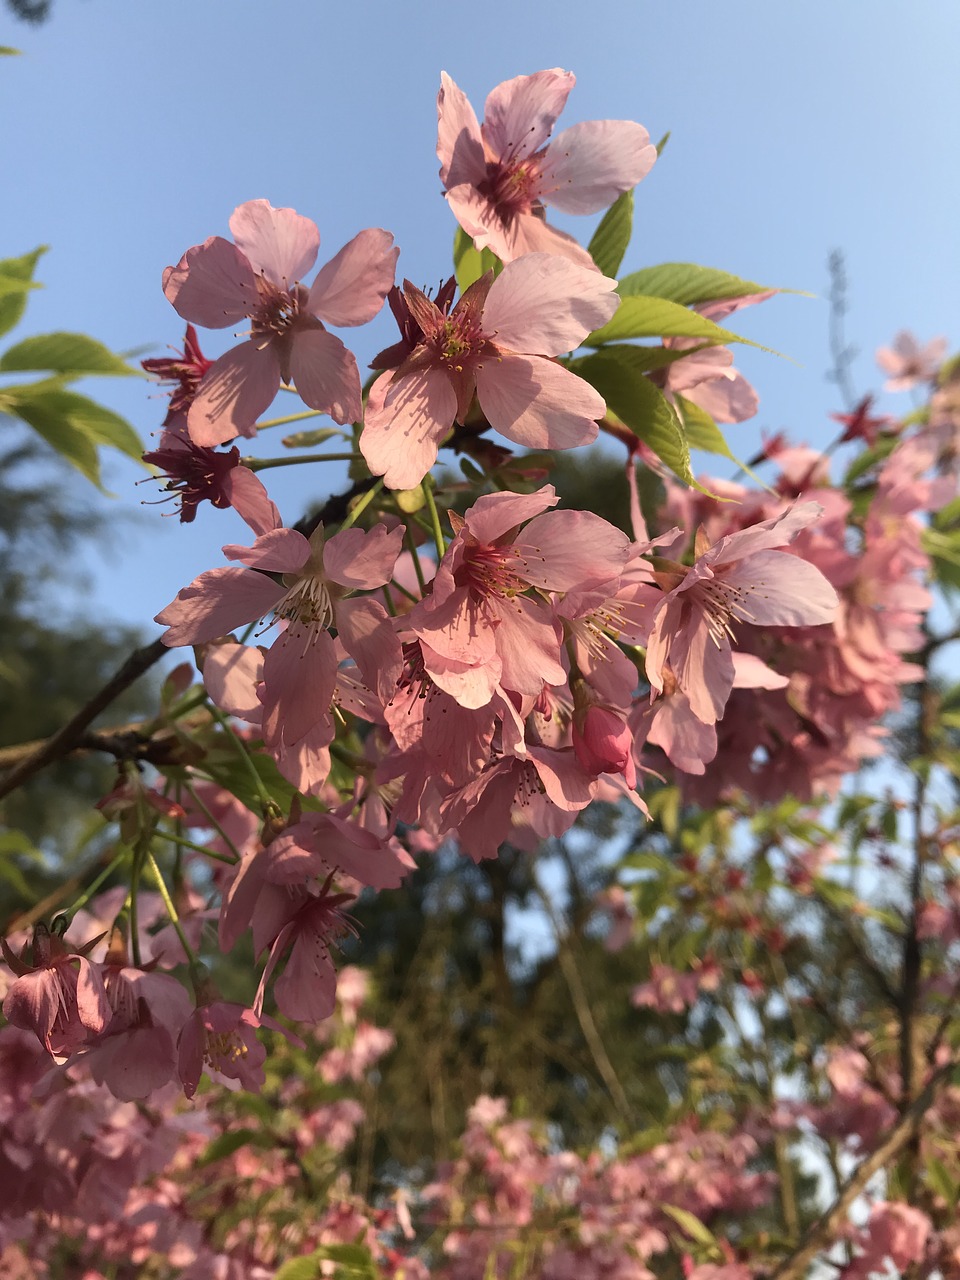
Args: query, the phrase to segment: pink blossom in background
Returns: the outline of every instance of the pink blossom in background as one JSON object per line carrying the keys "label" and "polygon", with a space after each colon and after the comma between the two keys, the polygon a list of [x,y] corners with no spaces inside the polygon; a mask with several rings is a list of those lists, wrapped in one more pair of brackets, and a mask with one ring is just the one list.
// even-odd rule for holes
{"label": "pink blossom in background", "polygon": [[65,1058],[110,1023],[111,1011],[99,968],[88,961],[85,954],[99,941],[97,937],[74,951],[40,924],[34,929],[31,959],[14,955],[5,941],[0,940],[5,961],[17,976],[8,989],[3,1002],[3,1014],[12,1025],[34,1032],[46,1050],[56,1058]]}
{"label": "pink blossom in background", "polygon": [[947,340],[944,336],[934,339],[922,347],[911,332],[904,330],[897,334],[891,347],[879,347],[876,352],[877,365],[889,376],[883,388],[891,392],[908,390],[921,383],[934,380],[947,351]]}
{"label": "pink blossom in background", "polygon": [[437,99],[440,176],[453,212],[478,249],[489,248],[505,263],[537,250],[559,254],[588,269],[594,269],[590,257],[573,238],[543,221],[543,205],[550,205],[565,213],[584,214],[603,210],[622,193],[633,188],[651,169],[658,155],[644,127],[631,121],[595,121],[572,126],[545,145],[575,83],[574,74],[556,68],[504,81],[488,94],[482,126],[465,95],[445,72]]}
{"label": "pink blossom in background", "polygon": [[403,300],[420,334],[408,355],[393,347],[381,359],[398,360],[372,384],[359,446],[369,466],[392,489],[415,487],[436,461],[439,446],[455,422],[464,423],[476,391],[481,411],[494,429],[527,448],[569,449],[595,440],[606,406],[593,387],[551,359],[578,347],[587,334],[611,318],[618,304],[615,281],[551,254],[535,253],[505,267],[495,280],[489,272],[469,287],[452,309],[438,305],[408,281],[404,282]]}
{"label": "pink blossom in background", "polygon": [[735,671],[730,643],[734,621],[763,626],[809,626],[833,621],[838,601],[836,592],[818,569],[796,556],[774,549],[783,545],[820,517],[822,508],[814,502],[794,506],[780,516],[723,538],[712,547],[699,547],[694,567],[687,570],[679,566],[660,576],[668,589],[655,615],[646,657],[646,672],[654,690],[663,691],[663,667],[668,662],[695,715],[708,725],[720,718],[733,685]]}
{"label": "pink blossom in background", "polygon": [[388,231],[364,229],[321,269],[309,290],[301,281],[315,263],[321,238],[314,223],[291,209],[275,209],[262,198],[238,206],[229,222],[236,244],[215,236],[187,251],[176,266],[165,269],[163,283],[165,295],[184,319],[209,328],[227,328],[251,319],[250,337],[214,362],[200,380],[186,415],[190,436],[197,445],[214,446],[240,435],[253,435],[256,420],[269,406],[282,383],[294,383],[302,401],[345,425],[361,417],[361,391],[356,359],[324,325],[355,326],[369,322],[379,311],[392,284],[398,252]]}

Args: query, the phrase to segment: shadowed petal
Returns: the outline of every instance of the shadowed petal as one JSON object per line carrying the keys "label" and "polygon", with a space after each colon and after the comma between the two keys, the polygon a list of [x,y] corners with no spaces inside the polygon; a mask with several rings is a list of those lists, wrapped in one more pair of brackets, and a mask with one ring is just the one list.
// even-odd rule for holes
{"label": "shadowed petal", "polygon": [[597,421],[605,415],[605,401],[594,388],[568,370],[543,358],[505,353],[499,361],[486,363],[477,375],[477,392],[482,410],[492,426],[510,439],[531,449],[566,449],[593,442],[598,434]]}
{"label": "shadowed petal", "polygon": [[238,435],[253,436],[256,420],[269,407],[279,388],[281,379],[279,362],[273,347],[258,340],[251,339],[228,351],[215,362],[201,381],[197,396],[189,410],[187,419],[189,434],[195,443],[208,447],[226,442]]}
{"label": "shadowed petal", "polygon": [[292,379],[301,398],[310,407],[330,415],[340,425],[359,421],[362,411],[360,378],[355,358],[338,338],[319,328],[297,332],[293,339],[290,364]]}
{"label": "shadowed petal", "polygon": [[383,476],[385,485],[393,490],[411,488],[418,484],[436,461],[439,444],[453,425],[457,409],[456,394],[445,371],[431,368],[395,378],[389,372],[377,379],[370,391],[360,443],[360,449],[372,472]]}
{"label": "shadowed petal", "polygon": [[396,561],[402,548],[403,526],[388,531],[385,525],[380,524],[368,531],[352,528],[336,533],[324,543],[324,568],[328,577],[340,585],[357,590],[377,588],[390,581]]}
{"label": "shadowed petal", "polygon": [[640,124],[630,121],[606,120],[581,123],[563,131],[551,143],[544,158],[538,194],[544,202],[570,214],[587,214],[606,208],[623,192],[632,188],[649,172],[657,158],[656,148],[650,143],[648,131]]}
{"label": "shadowed petal", "polygon": [[155,616],[155,620],[169,628],[161,639],[170,647],[214,640],[269,613],[283,595],[285,589],[263,574],[244,569],[225,566],[205,572],[181,591],[173,602]]}
{"label": "shadowed petal", "polygon": [[483,312],[483,330],[494,337],[498,347],[548,356],[557,356],[577,348],[586,336],[612,318],[619,304],[615,281],[594,270],[586,270],[553,253],[533,253],[507,265],[491,286]]}
{"label": "shadowed petal", "polygon": [[317,227],[311,220],[289,208],[274,209],[266,199],[258,199],[239,205],[230,218],[229,226],[237,245],[257,271],[261,271],[278,287],[286,289],[302,279],[311,269],[316,260],[320,239]]}
{"label": "shadowed petal", "polygon": [[336,682],[337,662],[333,639],[328,631],[312,634],[292,625],[274,643],[263,659],[263,712],[262,721],[265,741],[291,747],[304,737],[327,717]]}
{"label": "shadowed petal", "polygon": [[191,248],[185,253],[176,267],[167,267],[163,274],[163,291],[182,318],[208,328],[221,328],[234,325],[252,313],[259,301],[255,275],[249,261],[237,247],[221,237],[210,237],[202,244]]}
{"label": "shadowed petal", "polygon": [[485,103],[482,136],[491,155],[498,159],[521,159],[534,153],[546,142],[576,80],[573,73],[554,68],[529,75],[517,76],[498,85],[488,95]]}
{"label": "shadowed petal", "polygon": [[486,178],[486,166],[479,122],[469,101],[447,72],[441,72],[441,87],[437,99],[438,127],[437,155],[441,162],[440,177],[444,186],[448,188],[462,183],[477,184]]}
{"label": "shadowed petal", "polygon": [[309,293],[306,309],[327,323],[342,327],[361,325],[370,321],[379,313],[387,293],[393,284],[399,248],[394,246],[392,234],[382,229],[371,228],[361,231],[320,270]]}

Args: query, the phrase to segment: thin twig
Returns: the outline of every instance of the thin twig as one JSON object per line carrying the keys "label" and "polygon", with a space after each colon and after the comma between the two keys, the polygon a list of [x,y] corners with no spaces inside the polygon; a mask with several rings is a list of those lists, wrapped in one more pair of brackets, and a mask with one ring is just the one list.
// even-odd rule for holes
{"label": "thin twig", "polygon": [[41,770],[72,751],[92,721],[169,650],[159,639],[137,650],[129,656],[115,674],[58,732],[48,739],[32,754],[11,770],[0,783],[0,799],[11,793]]}
{"label": "thin twig", "polygon": [[811,1225],[798,1248],[786,1257],[769,1275],[769,1280],[802,1280],[811,1264],[822,1249],[829,1246],[851,1207],[877,1172],[890,1164],[919,1132],[921,1121],[958,1063],[952,1061],[943,1066],[932,1076],[923,1090],[884,1139],[868,1157],[864,1159],[844,1185],[833,1204]]}

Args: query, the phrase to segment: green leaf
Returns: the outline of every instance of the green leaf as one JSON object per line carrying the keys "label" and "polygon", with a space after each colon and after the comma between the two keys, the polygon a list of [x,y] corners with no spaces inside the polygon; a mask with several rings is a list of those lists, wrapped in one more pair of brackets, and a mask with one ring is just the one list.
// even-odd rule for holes
{"label": "green leaf", "polygon": [[298,432],[281,438],[281,443],[285,448],[303,448],[314,447],[335,436],[343,436],[344,433],[334,428],[322,428],[314,430]]}
{"label": "green leaf", "polygon": [[716,1239],[706,1226],[691,1212],[676,1206],[661,1204],[660,1209],[677,1223],[680,1228],[693,1240],[711,1249],[718,1249]]}
{"label": "green leaf", "polygon": [[960,1190],[942,1162],[936,1157],[930,1156],[927,1161],[927,1178],[936,1193],[943,1197],[951,1213],[955,1210]]}
{"label": "green leaf", "polygon": [[101,343],[83,334],[64,332],[56,332],[27,338],[9,349],[0,357],[0,372],[47,371],[69,376],[96,375],[129,376],[136,374],[135,370]]}
{"label": "green leaf", "polygon": [[13,47],[7,46],[0,46],[0,56],[20,56],[22,51]]}
{"label": "green leaf", "polygon": [[598,347],[625,339],[662,337],[685,337],[700,338],[713,345],[735,342],[756,346],[760,345],[733,333],[687,307],[659,297],[642,295],[630,295],[621,298],[620,306],[610,321],[584,339],[584,346]]}
{"label": "green leaf", "polygon": [[685,306],[697,303],[742,297],[768,291],[769,287],[743,279],[721,270],[685,263],[665,263],[629,274],[620,280],[618,290],[621,296],[643,294],[667,299]]}
{"label": "green leaf", "polygon": [[0,260],[0,280],[19,284],[18,289],[12,286],[8,288],[0,287],[0,336],[10,331],[19,321],[23,314],[26,304],[26,291],[37,286],[32,283],[34,270],[39,259],[48,247],[40,245],[37,249],[19,258]]}
{"label": "green leaf", "polygon": [[472,238],[458,226],[454,239],[454,265],[458,286],[461,294],[487,271],[492,269],[497,276],[501,270],[503,265],[499,258],[489,249],[479,251],[474,247]]}
{"label": "green leaf", "polygon": [[588,252],[601,273],[609,277],[616,277],[632,235],[634,202],[632,189],[619,196],[606,212],[589,243]]}
{"label": "green leaf", "polygon": [[721,429],[709,413],[693,402],[676,394],[676,404],[689,447],[728,458],[763,488],[769,490],[769,486],[744,462],[733,453]]}
{"label": "green leaf", "polygon": [[314,1253],[287,1262],[275,1273],[274,1280],[317,1280],[321,1273],[320,1264],[329,1260],[337,1264],[336,1276],[361,1277],[365,1280],[379,1280],[380,1273],[367,1247],[359,1244],[334,1244],[319,1247]]}
{"label": "green leaf", "polygon": [[316,1253],[295,1259],[286,1263],[275,1273],[274,1280],[317,1280],[320,1275],[320,1265],[321,1259]]}
{"label": "green leaf", "polygon": [[689,450],[677,415],[657,387],[645,376],[642,359],[634,363],[630,354],[642,349],[619,345],[576,361],[576,372],[598,390],[617,417],[640,439],[685,483],[698,487],[691,471]]}
{"label": "green leaf", "polygon": [[[680,350],[671,350],[661,345],[607,344],[602,349],[606,352],[624,352],[623,358],[633,369],[648,372],[665,367],[696,352],[714,345],[706,341],[702,346]],[[581,376],[579,366],[582,361],[593,357],[576,357],[562,361],[568,369]]]}
{"label": "green leaf", "polygon": [[97,445],[108,445],[139,461],[143,451],[142,443],[134,430],[122,417],[85,396],[65,389],[54,379],[23,386],[5,388],[0,395],[0,410],[14,414],[29,424],[50,444],[97,486],[101,487]]}

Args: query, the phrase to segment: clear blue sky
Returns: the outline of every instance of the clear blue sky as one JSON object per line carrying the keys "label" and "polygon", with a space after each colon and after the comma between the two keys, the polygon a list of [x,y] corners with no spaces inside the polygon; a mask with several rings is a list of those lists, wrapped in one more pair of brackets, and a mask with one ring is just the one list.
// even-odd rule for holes
{"label": "clear blue sky", "polygon": [[[60,328],[87,331],[116,349],[149,347],[155,355],[182,337],[182,325],[160,292],[161,269],[210,234],[224,234],[233,207],[259,196],[313,217],[331,254],[365,225],[389,228],[401,246],[400,272],[422,283],[446,273],[454,222],[440,195],[435,152],[435,97],[441,68],[450,72],[480,108],[486,92],[503,78],[556,65],[576,71],[578,81],[559,126],[605,117],[638,119],[655,139],[671,130],[670,147],[638,190],[636,234],[624,270],[675,259],[717,266],[759,281],[825,293],[827,252],[843,248],[851,284],[850,337],[863,351],[854,373],[862,390],[878,383],[871,354],[901,326],[960,345],[957,138],[960,121],[960,7],[955,0],[855,0],[800,3],[623,0],[587,5],[566,0],[491,0],[475,7],[387,0],[162,0],[55,0],[52,20],[39,29],[17,23],[2,10],[0,40],[25,52],[0,64],[0,155],[6,195],[0,210],[0,256],[19,254],[43,241],[52,246],[19,336]],[[838,396],[822,376],[828,361],[825,301],[787,297],[766,305],[744,321],[744,331],[794,358],[796,365],[748,351],[737,360],[761,393],[755,426],[732,429],[733,446],[753,447],[760,426],[822,443]],[[152,626],[148,619],[198,572],[221,562],[220,543],[243,539],[244,528],[232,513],[208,512],[191,528],[151,513],[133,535],[126,526],[109,563],[91,563],[97,612]],[[133,381],[87,385],[147,434],[159,426],[163,405]],[[288,521],[337,482],[319,470],[298,470],[271,487]],[[117,511],[136,508],[135,469],[117,461],[106,471]],[[347,336],[363,363],[392,337],[383,316],[371,329]],[[596,219],[569,222],[585,240]],[[207,347],[217,354],[228,342],[210,334]]]}

